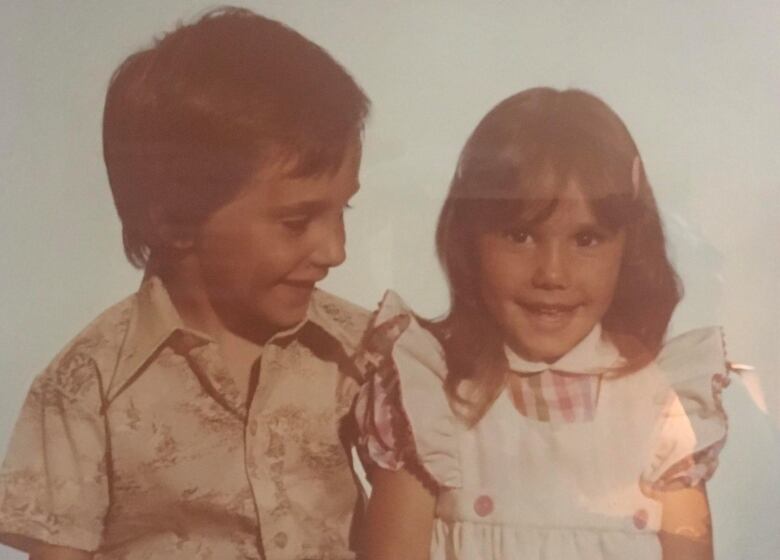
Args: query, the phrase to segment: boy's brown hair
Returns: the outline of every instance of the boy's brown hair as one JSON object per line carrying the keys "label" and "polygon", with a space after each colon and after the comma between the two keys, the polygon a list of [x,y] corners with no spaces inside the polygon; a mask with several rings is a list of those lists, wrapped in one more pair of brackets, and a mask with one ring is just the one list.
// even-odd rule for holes
{"label": "boy's brown hair", "polygon": [[351,76],[328,53],[287,26],[244,9],[228,7],[210,11],[194,23],[180,27],[157,41],[152,47],[129,56],[114,73],[107,92],[103,123],[104,158],[115,203],[122,224],[124,249],[128,260],[135,266],[143,268],[151,256],[166,249],[154,224],[153,212],[175,228],[193,228],[233,196],[247,180],[261,169],[280,164],[292,176],[312,176],[338,169],[351,142],[361,132],[370,102]]}

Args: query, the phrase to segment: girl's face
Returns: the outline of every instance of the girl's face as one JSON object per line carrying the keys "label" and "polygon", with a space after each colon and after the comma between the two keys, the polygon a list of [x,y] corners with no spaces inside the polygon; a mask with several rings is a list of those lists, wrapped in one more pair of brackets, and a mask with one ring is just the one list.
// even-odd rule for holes
{"label": "girl's face", "polygon": [[507,344],[522,357],[534,361],[554,362],[581,341],[603,317],[611,304],[620,269],[625,242],[625,231],[612,231],[598,223],[576,180],[570,180],[563,191],[553,212],[544,221],[528,224],[519,220],[501,230],[483,233],[478,241],[480,291],[486,307],[502,331]]}

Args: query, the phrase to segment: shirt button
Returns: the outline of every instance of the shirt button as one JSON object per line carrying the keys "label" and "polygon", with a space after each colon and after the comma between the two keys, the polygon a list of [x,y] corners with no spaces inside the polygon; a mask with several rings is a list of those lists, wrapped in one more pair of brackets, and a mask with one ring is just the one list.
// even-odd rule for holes
{"label": "shirt button", "polygon": [[639,509],[634,513],[633,518],[633,522],[634,526],[638,529],[643,529],[647,526],[648,518],[648,512],[644,509]]}
{"label": "shirt button", "polygon": [[273,538],[274,545],[278,548],[285,548],[288,542],[288,537],[286,533],[282,532],[278,532]]}
{"label": "shirt button", "polygon": [[484,517],[492,513],[494,509],[494,505],[493,501],[490,496],[485,495],[481,495],[475,500],[474,505],[474,510],[477,515],[481,517]]}

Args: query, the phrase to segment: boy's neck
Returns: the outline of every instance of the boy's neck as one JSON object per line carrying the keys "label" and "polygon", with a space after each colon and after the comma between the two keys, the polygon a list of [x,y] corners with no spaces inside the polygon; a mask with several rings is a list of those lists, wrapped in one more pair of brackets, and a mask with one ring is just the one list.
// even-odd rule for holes
{"label": "boy's neck", "polygon": [[247,387],[251,368],[262,352],[265,340],[254,340],[241,335],[228,327],[211,304],[204,287],[200,284],[198,275],[189,274],[181,267],[169,267],[164,270],[158,269],[153,272],[161,277],[173,305],[179,315],[184,326],[201,332],[212,338],[219,348],[228,370],[240,387]]}

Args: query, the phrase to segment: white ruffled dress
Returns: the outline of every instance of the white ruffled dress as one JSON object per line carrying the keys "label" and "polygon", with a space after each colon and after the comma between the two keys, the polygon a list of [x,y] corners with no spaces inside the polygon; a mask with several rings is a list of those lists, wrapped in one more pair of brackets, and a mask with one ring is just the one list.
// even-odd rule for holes
{"label": "white ruffled dress", "polygon": [[[392,379],[375,369],[357,402],[356,413],[361,430],[361,457],[383,468],[397,469],[407,462],[410,445],[417,463],[438,487],[430,560],[598,560],[660,560],[661,550],[657,534],[661,523],[661,504],[646,495],[648,489],[674,485],[693,485],[710,477],[717,463],[717,454],[725,439],[728,423],[718,395],[728,379],[720,328],[697,329],[668,342],[653,363],[629,375],[599,377],[596,405],[591,419],[571,422],[540,421],[519,413],[509,391],[505,389],[480,421],[469,429],[454,414],[441,385],[446,372],[442,350],[436,339],[413,319],[390,350]],[[588,336],[595,346],[576,350],[585,371],[610,356],[610,344],[601,337]],[[399,315],[411,315],[399,297],[390,292],[377,314],[376,325]]]}

